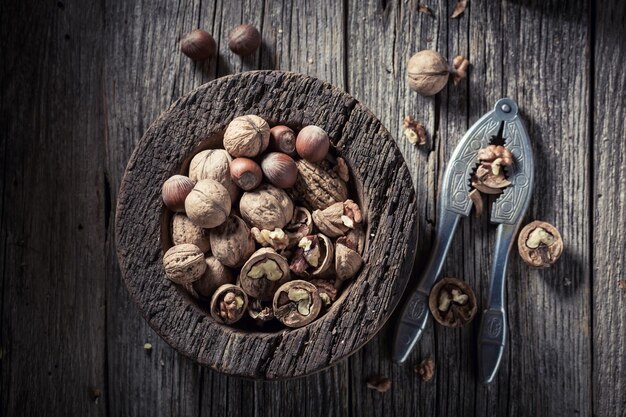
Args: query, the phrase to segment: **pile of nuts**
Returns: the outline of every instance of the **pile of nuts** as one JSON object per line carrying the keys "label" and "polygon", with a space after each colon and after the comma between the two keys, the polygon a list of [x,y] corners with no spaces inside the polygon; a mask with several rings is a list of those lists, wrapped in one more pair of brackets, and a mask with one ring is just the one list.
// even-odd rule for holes
{"label": "pile of nuts", "polygon": [[210,149],[199,152],[191,159],[188,175],[174,175],[163,184],[162,196],[165,206],[174,213],[171,224],[172,247],[163,255],[165,273],[170,280],[181,285],[194,297],[209,304],[211,316],[219,323],[233,324],[246,317],[259,325],[276,320],[289,328],[301,327],[313,321],[329,308],[337,298],[344,282],[354,277],[361,268],[364,237],[361,208],[349,197],[348,185],[349,173],[345,160],[331,155],[329,135],[318,126],[306,126],[298,132],[281,125],[270,128],[266,121],[255,115],[245,115],[232,120],[224,132],[222,149]]}

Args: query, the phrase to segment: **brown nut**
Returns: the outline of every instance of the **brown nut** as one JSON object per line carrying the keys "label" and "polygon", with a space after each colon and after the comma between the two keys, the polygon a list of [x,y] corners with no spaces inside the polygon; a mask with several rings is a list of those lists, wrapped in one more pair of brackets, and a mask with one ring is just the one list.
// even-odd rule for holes
{"label": "brown nut", "polygon": [[230,213],[231,209],[231,200],[228,190],[220,183],[211,179],[206,179],[198,181],[185,200],[185,211],[190,220],[196,225],[207,228],[212,228],[218,226],[224,222]]}
{"label": "brown nut", "polygon": [[231,324],[236,322],[241,319],[247,310],[248,302],[248,298],[244,291],[238,286],[230,284],[226,284],[219,287],[215,292],[211,300],[211,306],[210,311],[211,315],[216,322],[223,324]]}
{"label": "brown nut", "polygon": [[184,203],[187,196],[191,191],[195,185],[196,182],[187,177],[182,175],[174,175],[164,182],[162,189],[162,199],[167,208],[175,212],[184,212],[185,210]]}
{"label": "brown nut", "polygon": [[241,56],[247,56],[253,53],[261,45],[261,36],[258,30],[253,26],[249,24],[242,24],[232,29],[229,34],[228,47],[234,53]]}
{"label": "brown nut", "polygon": [[273,309],[271,303],[266,303],[259,300],[249,298],[248,313],[251,318],[255,320],[260,324],[271,321],[274,317]]}
{"label": "brown nut", "polygon": [[437,283],[432,289],[429,298],[429,306],[430,310],[437,322],[446,327],[462,327],[471,321],[475,316],[477,309],[476,299],[474,293],[469,285],[460,279],[454,278],[444,278]]}
{"label": "brown nut", "polygon": [[518,250],[523,261],[529,265],[536,268],[545,268],[549,267],[557,261],[561,255],[563,250],[563,241],[559,232],[554,226],[546,222],[540,221],[534,221],[524,227],[520,233],[518,239]]}
{"label": "brown nut", "polygon": [[298,174],[298,170],[294,160],[287,154],[279,152],[271,152],[263,157],[261,164],[262,172],[270,183],[279,188],[291,188],[295,183]]}
{"label": "brown nut", "polygon": [[286,249],[289,243],[289,238],[285,232],[281,228],[276,228],[273,230],[262,229],[262,230],[252,226],[251,233],[255,241],[260,244],[264,247],[271,247],[278,251]]}
{"label": "brown nut", "polygon": [[271,300],[276,290],[284,283],[290,279],[290,273],[288,264],[286,259],[270,248],[261,248],[252,254],[250,258],[244,265],[241,270],[239,277],[239,281],[242,288],[249,296],[263,301],[267,301]]}
{"label": "brown nut", "polygon": [[420,365],[415,366],[415,372],[419,374],[423,382],[427,382],[433,379],[435,371],[435,362],[433,357],[429,357],[421,361]]}
{"label": "brown nut", "polygon": [[234,278],[232,272],[214,257],[210,256],[205,259],[206,269],[202,276],[197,280],[184,286],[191,295],[199,299],[210,300],[217,288],[225,284],[234,284]]}
{"label": "brown nut", "polygon": [[240,200],[240,212],[243,218],[251,225],[260,229],[272,230],[276,228],[282,228],[291,221],[293,215],[294,209],[293,203],[287,194],[283,190],[268,184],[263,184],[254,190],[244,193]]}
{"label": "brown nut", "polygon": [[513,166],[513,155],[508,149],[503,146],[499,145],[490,145],[486,147],[479,150],[477,156],[483,165],[488,167],[496,160],[500,159],[499,165],[504,166]]}
{"label": "brown nut", "polygon": [[320,231],[330,237],[336,237],[341,236],[362,222],[362,214],[357,204],[352,200],[349,199],[343,202],[333,204],[323,210],[315,210],[312,214],[313,221]]}
{"label": "brown nut", "polygon": [[411,116],[407,115],[403,120],[404,134],[407,139],[410,143],[419,145],[420,146],[427,144],[427,136],[426,131],[423,125],[418,121],[413,119]]}
{"label": "brown nut", "polygon": [[367,388],[374,390],[380,393],[384,393],[390,390],[392,385],[391,379],[381,375],[372,375],[367,378],[366,383]]}
{"label": "brown nut", "polygon": [[228,153],[234,157],[254,157],[262,153],[269,145],[270,128],[266,121],[260,117],[255,115],[245,115],[233,119],[227,127],[224,133],[223,141],[224,147]]}
{"label": "brown nut", "polygon": [[195,29],[184,36],[180,43],[181,51],[190,58],[195,61],[200,61],[208,59],[216,55],[217,49],[216,43],[214,39],[210,34],[203,30]]}
{"label": "brown nut", "polygon": [[210,251],[210,245],[209,232],[208,230],[196,225],[184,214],[176,213],[172,219],[172,240],[174,245],[178,245],[188,243],[198,246],[203,253],[206,253]]}
{"label": "brown nut", "polygon": [[295,150],[296,136],[294,131],[288,127],[283,125],[279,125],[271,128],[270,131],[270,140],[269,149],[287,154],[293,157],[296,153]]}
{"label": "brown nut", "polygon": [[355,242],[353,242],[349,237],[341,237],[337,239],[335,246],[335,267],[337,279],[339,281],[344,281],[353,278],[358,272],[363,264],[363,260],[360,254],[357,252],[358,248]]}
{"label": "brown nut", "polygon": [[289,269],[295,274],[304,277],[315,276],[319,276],[330,269],[334,262],[334,249],[332,241],[326,236],[322,234],[304,236],[298,243],[298,248],[294,255]]}
{"label": "brown nut", "polygon": [[448,81],[449,75],[449,65],[443,56],[437,52],[430,50],[423,50],[413,55],[408,62],[407,69],[407,78],[409,87],[418,93],[424,96],[431,96],[436,94],[444,88]]}
{"label": "brown nut", "polygon": [[288,238],[288,247],[295,246],[305,236],[311,234],[313,226],[312,216],[309,210],[303,207],[295,207],[292,219],[288,225],[286,225],[284,229]]}
{"label": "brown nut", "polygon": [[338,291],[333,282],[328,280],[322,279],[314,279],[309,282],[317,287],[319,295],[324,307],[327,308],[331,306],[337,299]]}
{"label": "brown nut", "polygon": [[338,175],[323,161],[317,164],[301,159],[296,162],[299,174],[293,189],[293,194],[302,199],[310,209],[317,210],[322,210],[337,202],[342,202],[346,200],[348,196],[348,192],[346,183],[340,179]]}
{"label": "brown nut", "polygon": [[308,161],[313,163],[321,161],[326,158],[330,144],[330,140],[327,133],[321,128],[317,126],[311,125],[301,129],[296,138],[296,151],[298,155]]}
{"label": "brown nut", "polygon": [[295,280],[283,284],[276,292],[273,298],[274,316],[285,325],[292,328],[296,328],[304,326],[310,323],[317,318],[321,310],[322,302],[319,296],[317,288],[312,284],[306,281],[300,280]]}
{"label": "brown nut", "polygon": [[462,80],[464,80],[467,76],[467,72],[471,63],[467,59],[462,56],[456,56],[453,60],[453,68],[451,72],[453,78],[453,82],[456,87]]}
{"label": "brown nut", "polygon": [[250,232],[250,230],[246,223],[238,216],[231,214],[223,224],[210,230],[210,238],[212,253],[220,262],[227,266],[237,268],[242,266],[255,250],[255,244]]}
{"label": "brown nut", "polygon": [[189,177],[196,182],[205,179],[212,179],[222,184],[228,191],[232,202],[236,200],[239,194],[239,190],[231,177],[229,168],[232,158],[224,149],[208,149],[200,152],[194,156],[190,163],[189,170]]}
{"label": "brown nut", "polygon": [[248,158],[241,157],[233,160],[230,164],[230,174],[234,183],[244,190],[247,191],[253,190],[261,184],[263,178],[263,174],[260,166],[254,161]]}
{"label": "brown nut", "polygon": [[204,260],[204,254],[196,245],[190,244],[182,244],[171,247],[163,256],[163,263],[166,275],[171,281],[180,284],[187,284],[199,279],[205,271],[206,267]]}

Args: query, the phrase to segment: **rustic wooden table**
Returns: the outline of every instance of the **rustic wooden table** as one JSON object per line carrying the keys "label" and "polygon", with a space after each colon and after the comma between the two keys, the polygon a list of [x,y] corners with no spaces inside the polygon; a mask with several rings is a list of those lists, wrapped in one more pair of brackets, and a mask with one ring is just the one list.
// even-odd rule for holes
{"label": "rustic wooden table", "polygon": [[[0,416],[338,415],[497,416],[626,416],[626,293],[617,287],[626,263],[626,170],[623,156],[626,151],[626,2],[544,0],[472,1],[460,19],[450,19],[455,0],[427,0],[434,15],[419,14],[417,0],[276,1],[272,0],[220,1],[8,1],[0,4],[0,269],[1,273]],[[535,196],[526,218],[548,220],[560,228],[568,249],[558,264],[547,271],[530,271],[514,254],[510,266],[507,292],[510,329],[507,351],[495,384],[488,388],[476,383],[476,322],[461,331],[431,327],[404,367],[390,362],[390,326],[349,360],[316,375],[291,381],[265,383],[232,378],[202,368],[175,352],[150,329],[129,299],[118,270],[112,228],[119,180],[132,150],[150,123],[177,97],[217,77],[253,69],[291,70],[319,77],[346,90],[372,109],[396,138],[411,169],[419,202],[418,267],[427,254],[437,220],[435,198],[445,162],[465,130],[504,95],[518,100],[532,138],[537,166]],[[460,226],[444,274],[465,278],[484,302],[495,233],[487,219],[471,219]],[[436,98],[422,98],[407,90],[405,62],[414,51],[430,48],[449,56],[466,55],[472,63],[471,76],[457,88],[449,86]],[[219,45],[219,59],[196,65],[178,52],[177,40],[196,26],[213,33]],[[228,51],[225,38],[231,27],[246,21],[258,26],[265,42],[257,53],[243,61]],[[401,122],[406,114],[423,120],[432,136],[425,150],[403,140]],[[424,384],[411,366],[430,354],[437,360],[435,380]],[[366,388],[364,381],[369,374],[385,374],[393,380],[393,388],[383,395]]]}

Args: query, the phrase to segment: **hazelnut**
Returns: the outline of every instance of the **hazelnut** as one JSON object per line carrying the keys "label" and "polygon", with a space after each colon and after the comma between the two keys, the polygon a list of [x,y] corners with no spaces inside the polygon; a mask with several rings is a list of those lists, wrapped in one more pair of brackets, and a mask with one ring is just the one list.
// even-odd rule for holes
{"label": "hazelnut", "polygon": [[261,168],[256,162],[248,158],[241,157],[233,160],[230,164],[230,174],[233,182],[245,191],[249,191],[259,186],[262,181],[263,175]]}
{"label": "hazelnut", "polygon": [[270,132],[270,142],[269,147],[271,150],[285,153],[291,156],[295,156],[295,150],[296,136],[293,130],[286,126],[282,125],[271,127]]}
{"label": "hazelnut", "polygon": [[301,129],[296,138],[296,151],[298,155],[310,162],[318,162],[323,160],[328,153],[330,141],[327,133],[320,127],[311,125]]}
{"label": "hazelnut", "polygon": [[304,236],[298,243],[298,248],[295,253],[290,266],[290,270],[297,275],[305,277],[322,275],[325,272],[333,265],[334,259],[334,248],[331,240],[322,234]]}
{"label": "hazelnut", "polygon": [[216,55],[217,47],[214,38],[207,32],[199,29],[195,29],[184,36],[180,43],[181,51],[190,58],[195,61],[200,61],[208,59]]}
{"label": "hazelnut", "polygon": [[288,246],[289,242],[289,238],[283,230],[279,228],[275,228],[274,230],[260,229],[254,227],[250,230],[252,235],[256,241],[258,243],[265,247],[271,247],[276,250],[283,250]]}
{"label": "hazelnut", "polygon": [[208,230],[196,225],[184,214],[177,213],[172,217],[172,240],[175,245],[186,243],[190,243],[198,246],[203,253],[206,253],[210,251],[210,243]]}
{"label": "hazelnut", "polygon": [[556,262],[561,255],[563,250],[563,242],[559,231],[552,225],[546,222],[540,221],[534,221],[524,227],[520,233],[518,239],[518,250],[523,261],[529,265],[536,268],[547,268]]}
{"label": "hazelnut", "polygon": [[299,280],[295,280],[283,284],[275,293],[273,299],[274,316],[285,325],[292,328],[296,328],[304,326],[315,320],[321,311],[322,303],[318,293],[317,287],[307,281]]}
{"label": "hazelnut", "polygon": [[164,182],[162,189],[162,199],[167,208],[175,212],[184,212],[185,210],[184,203],[187,196],[193,188],[196,182],[185,176],[181,175],[174,175]]}
{"label": "hazelnut", "polygon": [[238,198],[239,192],[237,186],[231,178],[229,165],[232,161],[232,157],[224,149],[209,149],[200,152],[194,156],[190,163],[189,170],[189,177],[196,182],[205,179],[211,179],[220,183],[228,190],[231,200],[234,201]]}
{"label": "hazelnut", "polygon": [[228,153],[234,157],[254,157],[262,153],[269,146],[269,126],[265,120],[255,115],[246,115],[237,117],[230,122],[225,131],[223,139],[224,147]]}
{"label": "hazelnut", "polygon": [[433,287],[429,296],[429,308],[437,322],[446,327],[462,327],[471,321],[475,316],[477,309],[477,303],[474,293],[469,285],[460,279],[454,278],[444,278]]}
{"label": "hazelnut", "polygon": [[255,250],[255,244],[250,233],[250,230],[244,221],[239,217],[235,215],[231,215],[220,225],[210,230],[210,238],[212,253],[220,262],[229,267],[241,267]]}
{"label": "hazelnut", "polygon": [[166,275],[171,281],[180,284],[188,284],[200,278],[205,271],[206,267],[204,260],[204,254],[196,245],[190,244],[182,244],[171,247],[163,256],[163,263]]}
{"label": "hazelnut", "polygon": [[423,50],[413,55],[410,59],[407,66],[407,79],[411,89],[424,96],[431,96],[436,94],[442,90],[448,82],[449,74],[449,65],[443,56],[437,52],[430,50]]}
{"label": "hazelnut", "polygon": [[216,181],[211,179],[205,179],[198,182],[185,200],[185,207],[187,215],[193,223],[199,226],[207,228],[212,228],[220,225],[225,221],[231,210],[231,201],[229,193],[223,185]]}
{"label": "hazelnut", "polygon": [[235,281],[232,272],[213,256],[210,256],[205,259],[206,269],[202,276],[197,280],[190,284],[186,284],[186,288],[193,296],[197,298],[209,300],[219,286],[226,284],[231,284]]}
{"label": "hazelnut", "polygon": [[273,295],[280,285],[289,280],[290,276],[289,267],[286,259],[270,248],[261,248],[254,253],[242,268],[239,277],[240,284],[244,291],[250,296],[263,301],[267,301],[271,300]]}
{"label": "hazelnut", "polygon": [[264,156],[261,163],[261,168],[265,176],[270,183],[280,188],[291,188],[295,183],[297,178],[298,170],[294,160],[289,155],[278,152],[273,152]]}
{"label": "hazelnut", "polygon": [[249,24],[243,24],[233,28],[229,34],[228,48],[234,53],[241,56],[246,56],[251,54],[261,45],[261,36],[258,30],[253,26]]}
{"label": "hazelnut", "polygon": [[227,324],[231,324],[236,322],[241,319],[247,310],[248,298],[244,291],[238,286],[230,284],[226,284],[219,287],[215,292],[211,300],[211,307],[210,309],[211,315],[218,323]]}
{"label": "hazelnut", "polygon": [[312,218],[314,223],[322,233],[330,237],[335,237],[342,236],[351,229],[355,229],[355,224],[362,223],[362,214],[357,204],[352,200],[349,199],[343,202],[333,204],[323,210],[315,210],[312,214]]}
{"label": "hazelnut", "polygon": [[276,228],[282,228],[291,221],[294,209],[292,201],[284,191],[271,185],[263,184],[253,191],[245,192],[240,200],[240,212],[242,217],[251,225],[260,229],[272,230]]}

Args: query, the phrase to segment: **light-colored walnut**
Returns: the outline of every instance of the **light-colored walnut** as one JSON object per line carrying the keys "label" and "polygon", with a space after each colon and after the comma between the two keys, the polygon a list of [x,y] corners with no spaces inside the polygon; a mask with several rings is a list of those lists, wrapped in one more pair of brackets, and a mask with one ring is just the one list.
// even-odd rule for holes
{"label": "light-colored walnut", "polygon": [[230,213],[231,209],[231,201],[229,193],[223,185],[214,180],[209,179],[205,179],[198,182],[186,198],[185,203],[186,214],[194,224],[207,228],[212,228],[218,226],[224,222]]}
{"label": "light-colored walnut", "polygon": [[268,123],[257,115],[246,115],[237,117],[230,122],[225,131],[223,139],[224,147],[228,153],[234,157],[254,157],[262,153],[269,146],[270,130]]}
{"label": "light-colored walnut", "polygon": [[289,242],[289,238],[283,230],[279,228],[275,228],[274,230],[260,229],[256,227],[251,227],[251,233],[257,243],[258,243],[265,247],[271,247],[278,251],[284,249],[288,246]]}
{"label": "light-colored walnut", "polygon": [[206,253],[210,251],[210,245],[209,232],[208,230],[194,224],[185,214],[177,213],[172,217],[172,240],[175,246],[185,243],[193,244],[199,247],[202,252]]}
{"label": "light-colored walnut", "polygon": [[272,230],[276,228],[282,228],[290,222],[292,218],[294,210],[293,204],[286,192],[278,188],[268,184],[263,184],[253,191],[245,192],[241,198],[240,203],[240,212],[243,218],[251,225],[260,229]]}
{"label": "light-colored walnut", "polygon": [[347,185],[332,168],[324,161],[317,163],[312,163],[302,159],[296,162],[299,174],[292,192],[300,199],[304,201],[308,207],[314,210],[322,210],[337,202],[342,202],[346,200],[348,196]]}
{"label": "light-colored walnut", "polygon": [[187,284],[195,281],[199,279],[205,271],[206,267],[204,260],[204,253],[196,245],[190,244],[182,244],[171,247],[163,256],[163,263],[166,275],[171,281],[180,284]]}
{"label": "light-colored walnut", "polygon": [[363,260],[361,256],[356,250],[357,249],[351,241],[345,237],[337,239],[335,246],[335,268],[338,280],[341,281],[347,280],[353,277],[357,274],[363,263]]}
{"label": "light-colored walnut", "polygon": [[233,214],[228,217],[224,223],[210,231],[210,238],[212,253],[220,262],[229,267],[241,267],[255,250],[255,244],[248,227],[244,221],[239,217]]}
{"label": "light-colored walnut", "polygon": [[189,178],[195,181],[206,179],[212,179],[222,184],[228,190],[231,200],[234,201],[238,198],[239,190],[237,186],[231,178],[229,166],[232,161],[232,157],[223,149],[209,149],[200,152],[194,156],[190,163],[189,170]]}
{"label": "light-colored walnut", "polygon": [[323,210],[315,210],[312,214],[313,221],[322,233],[330,237],[335,237],[342,236],[351,229],[354,229],[356,224],[362,223],[362,214],[357,204],[349,199],[343,202],[335,203]]}
{"label": "light-colored walnut", "polygon": [[214,293],[221,285],[234,283],[234,278],[232,272],[213,256],[210,256],[205,259],[206,269],[202,276],[197,280],[192,283],[184,285],[185,287],[190,294],[195,297],[201,299],[209,300]]}

